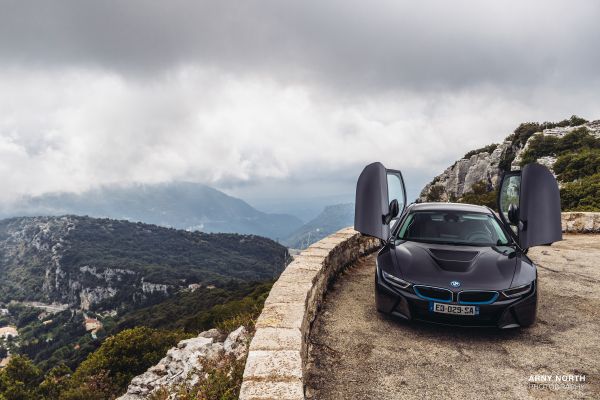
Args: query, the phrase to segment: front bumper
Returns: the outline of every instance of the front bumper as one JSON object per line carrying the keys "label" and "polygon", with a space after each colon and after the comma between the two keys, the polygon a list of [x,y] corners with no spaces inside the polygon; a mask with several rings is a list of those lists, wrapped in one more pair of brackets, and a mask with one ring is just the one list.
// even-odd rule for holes
{"label": "front bumper", "polygon": [[479,315],[473,316],[450,315],[431,312],[429,308],[430,301],[417,296],[412,290],[400,290],[388,284],[383,280],[378,269],[375,279],[375,295],[377,310],[383,313],[392,315],[407,320],[417,320],[440,324],[475,327],[495,327],[504,329],[509,328],[524,327],[532,325],[535,321],[537,309],[537,282],[534,282],[531,292],[522,298],[498,300],[491,304],[479,305]]}

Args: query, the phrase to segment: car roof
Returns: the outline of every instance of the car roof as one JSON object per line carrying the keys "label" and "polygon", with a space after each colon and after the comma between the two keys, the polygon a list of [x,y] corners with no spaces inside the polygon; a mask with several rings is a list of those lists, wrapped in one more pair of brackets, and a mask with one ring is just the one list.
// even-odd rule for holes
{"label": "car roof", "polygon": [[426,202],[424,203],[414,203],[409,206],[409,211],[454,211],[475,212],[489,214],[494,214],[488,207],[484,206],[470,204],[458,203],[432,202]]}

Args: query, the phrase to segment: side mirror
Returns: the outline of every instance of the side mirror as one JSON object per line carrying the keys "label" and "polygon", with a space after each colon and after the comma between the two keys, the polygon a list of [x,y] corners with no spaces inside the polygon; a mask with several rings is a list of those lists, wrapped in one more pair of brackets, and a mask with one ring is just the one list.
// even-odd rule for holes
{"label": "side mirror", "polygon": [[388,214],[383,216],[383,221],[385,225],[388,225],[399,213],[399,205],[398,200],[395,199],[390,202],[389,207],[389,212]]}
{"label": "side mirror", "polygon": [[519,208],[513,203],[512,202],[509,206],[508,211],[508,218],[511,224],[518,226],[519,222]]}

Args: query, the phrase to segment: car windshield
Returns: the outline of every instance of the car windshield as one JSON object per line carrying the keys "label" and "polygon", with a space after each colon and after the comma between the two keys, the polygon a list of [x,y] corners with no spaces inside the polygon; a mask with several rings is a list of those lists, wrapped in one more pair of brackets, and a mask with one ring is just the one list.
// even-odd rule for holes
{"label": "car windshield", "polygon": [[457,245],[486,246],[504,246],[510,244],[507,236],[494,216],[489,214],[463,211],[449,211],[416,211],[409,214],[402,223],[397,238],[401,240]]}

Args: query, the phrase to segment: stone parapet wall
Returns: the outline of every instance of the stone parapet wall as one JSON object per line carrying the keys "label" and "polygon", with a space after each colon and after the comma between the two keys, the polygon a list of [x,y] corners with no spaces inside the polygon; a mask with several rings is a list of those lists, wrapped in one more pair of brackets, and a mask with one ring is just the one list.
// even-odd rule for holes
{"label": "stone parapet wall", "polygon": [[572,233],[600,233],[600,212],[563,212],[561,216],[563,232]]}
{"label": "stone parapet wall", "polygon": [[317,242],[304,251],[290,263],[273,287],[267,299],[263,310],[256,324],[256,332],[250,344],[250,348],[246,364],[240,396],[241,400],[304,400],[304,386],[303,381],[305,364],[307,356],[307,342],[311,326],[329,285],[342,270],[360,257],[373,251],[379,247],[379,240],[365,237],[350,228],[346,228]]}

